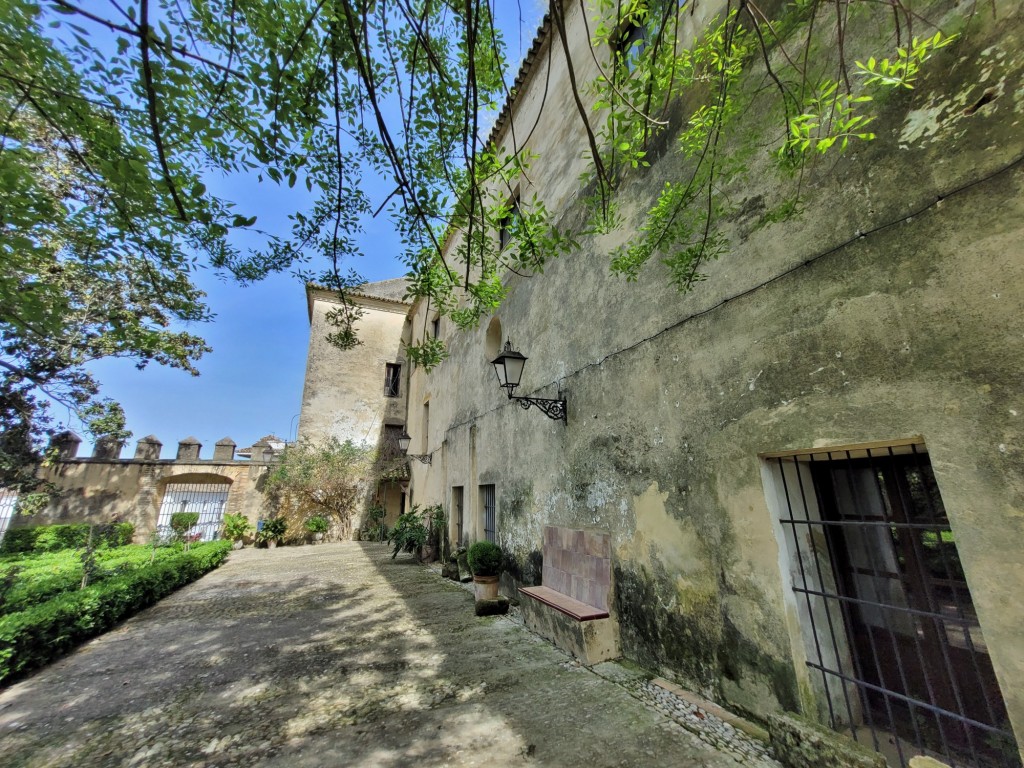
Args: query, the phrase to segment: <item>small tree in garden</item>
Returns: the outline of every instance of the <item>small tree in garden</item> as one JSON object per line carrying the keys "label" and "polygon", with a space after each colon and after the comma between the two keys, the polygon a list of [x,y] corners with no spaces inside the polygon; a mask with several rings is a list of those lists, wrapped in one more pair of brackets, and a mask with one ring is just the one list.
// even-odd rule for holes
{"label": "small tree in garden", "polygon": [[288,520],[292,531],[304,531],[306,521],[313,517],[322,517],[338,527],[343,538],[349,534],[352,517],[360,500],[364,497],[372,459],[371,453],[354,445],[351,441],[341,442],[334,438],[318,443],[303,441],[287,447],[265,483],[264,491],[278,516]]}
{"label": "small tree in garden", "polygon": [[186,551],[188,550],[192,541],[196,534],[189,534],[188,531],[198,524],[200,515],[197,513],[180,512],[171,514],[170,525],[175,534],[177,539],[184,542]]}

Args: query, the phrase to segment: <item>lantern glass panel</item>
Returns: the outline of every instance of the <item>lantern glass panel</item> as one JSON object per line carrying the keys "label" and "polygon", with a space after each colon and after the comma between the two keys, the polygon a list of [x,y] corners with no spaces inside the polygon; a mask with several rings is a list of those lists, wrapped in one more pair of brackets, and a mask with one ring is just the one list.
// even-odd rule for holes
{"label": "lantern glass panel", "polygon": [[493,363],[496,374],[499,381],[499,387],[506,387],[506,375],[505,360],[504,356],[499,356]]}
{"label": "lantern glass panel", "polygon": [[411,443],[411,436],[407,432],[403,431],[402,435],[398,439],[398,444],[400,449],[403,453],[407,451]]}
{"label": "lantern glass panel", "polygon": [[526,358],[520,355],[514,356],[506,356],[504,365],[505,376],[508,384],[514,387],[518,386],[521,380]]}

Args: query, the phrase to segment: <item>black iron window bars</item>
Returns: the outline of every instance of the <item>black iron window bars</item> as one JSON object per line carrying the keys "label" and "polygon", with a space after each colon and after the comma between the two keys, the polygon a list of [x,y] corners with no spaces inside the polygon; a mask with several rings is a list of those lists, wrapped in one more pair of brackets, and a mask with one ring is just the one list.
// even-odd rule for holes
{"label": "black iron window bars", "polygon": [[1020,767],[1019,754],[972,601],[951,528],[923,445],[807,453],[774,458],[785,504],[781,520],[795,565],[793,589],[806,608],[810,634],[807,664],[819,677],[832,726],[904,765],[915,754],[936,754],[955,765]]}

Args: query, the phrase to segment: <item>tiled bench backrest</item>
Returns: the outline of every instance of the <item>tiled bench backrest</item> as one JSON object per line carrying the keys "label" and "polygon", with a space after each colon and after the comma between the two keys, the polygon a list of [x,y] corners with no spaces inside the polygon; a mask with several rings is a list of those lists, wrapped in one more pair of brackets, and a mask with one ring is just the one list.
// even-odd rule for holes
{"label": "tiled bench backrest", "polygon": [[542,585],[607,612],[611,580],[611,547],[610,536],[606,533],[553,526],[544,526]]}

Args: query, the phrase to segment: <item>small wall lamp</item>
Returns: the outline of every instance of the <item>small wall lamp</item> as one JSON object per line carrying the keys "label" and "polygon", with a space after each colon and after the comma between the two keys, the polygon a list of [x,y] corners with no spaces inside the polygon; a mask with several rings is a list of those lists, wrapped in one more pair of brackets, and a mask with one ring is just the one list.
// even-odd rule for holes
{"label": "small wall lamp", "polygon": [[567,424],[567,401],[563,398],[551,399],[514,396],[514,390],[519,386],[525,364],[528,358],[513,348],[510,340],[507,340],[501,353],[492,361],[499,381],[499,386],[505,390],[509,399],[518,402],[524,410],[528,410],[531,406],[535,406],[552,420],[560,420]]}
{"label": "small wall lamp", "polygon": [[398,444],[401,451],[409,458],[415,459],[425,464],[431,464],[432,454],[419,455],[406,453],[410,446],[412,438],[403,427],[403,432],[398,439]]}

